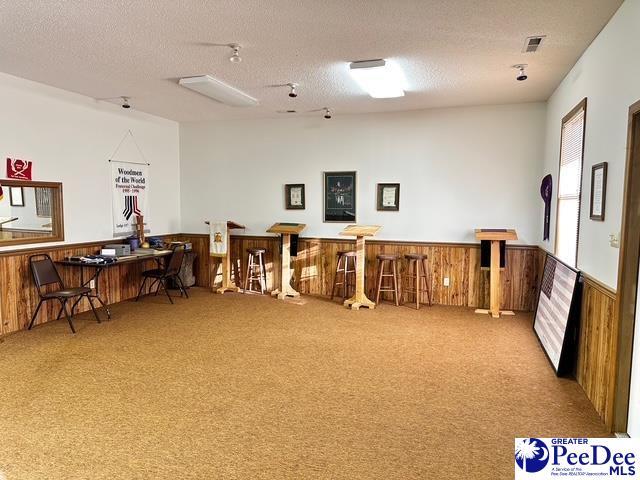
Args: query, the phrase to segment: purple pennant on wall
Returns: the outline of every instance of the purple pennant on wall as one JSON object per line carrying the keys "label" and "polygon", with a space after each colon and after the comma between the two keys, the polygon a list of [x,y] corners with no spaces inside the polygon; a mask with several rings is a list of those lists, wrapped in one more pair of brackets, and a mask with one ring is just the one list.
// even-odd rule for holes
{"label": "purple pennant on wall", "polygon": [[552,193],[552,178],[551,174],[547,174],[542,180],[540,190],[542,198],[545,204],[544,219],[544,227],[543,240],[549,240],[550,220],[551,203]]}

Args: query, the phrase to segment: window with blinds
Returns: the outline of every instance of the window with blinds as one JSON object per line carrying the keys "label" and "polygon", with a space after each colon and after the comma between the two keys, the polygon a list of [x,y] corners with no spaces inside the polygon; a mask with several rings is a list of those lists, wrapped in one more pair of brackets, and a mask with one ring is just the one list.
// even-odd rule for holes
{"label": "window with blinds", "polygon": [[569,265],[575,267],[577,263],[577,255],[579,231],[582,171],[586,108],[586,98],[564,118],[562,123],[560,163],[557,202],[556,240],[555,251],[556,256]]}

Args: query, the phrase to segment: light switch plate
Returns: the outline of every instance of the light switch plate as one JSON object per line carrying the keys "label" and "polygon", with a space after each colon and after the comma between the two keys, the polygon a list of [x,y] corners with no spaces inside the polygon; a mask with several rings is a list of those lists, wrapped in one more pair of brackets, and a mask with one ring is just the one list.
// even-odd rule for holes
{"label": "light switch plate", "polygon": [[619,234],[610,234],[609,237],[609,242],[611,247],[615,248],[619,248]]}
{"label": "light switch plate", "polygon": [[93,280],[90,280],[89,287],[92,289],[96,288],[95,287],[95,280],[91,279]]}
{"label": "light switch plate", "polygon": [[443,283],[445,287],[449,287],[450,285],[450,281],[449,277],[445,277]]}

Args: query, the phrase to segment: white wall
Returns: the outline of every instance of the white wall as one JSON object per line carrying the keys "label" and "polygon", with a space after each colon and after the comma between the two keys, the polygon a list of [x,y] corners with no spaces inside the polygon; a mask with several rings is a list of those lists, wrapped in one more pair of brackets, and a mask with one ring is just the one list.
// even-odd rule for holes
{"label": "white wall", "polygon": [[[541,104],[516,105],[447,109],[412,112],[342,116],[338,113],[328,122],[319,116],[268,120],[184,123],[180,127],[183,232],[205,232],[204,219],[232,219],[247,225],[246,234],[263,235],[266,228],[276,221],[304,222],[308,225],[305,236],[336,237],[345,224],[322,223],[322,171],[357,170],[357,223],[384,225],[379,238],[404,240],[474,242],[473,229],[477,227],[512,227],[517,229],[522,243],[537,244],[539,235],[537,190],[543,151],[545,105]],[[401,186],[400,212],[376,212],[376,184],[380,182],[399,182]],[[284,210],[284,187],[286,183],[306,183],[306,211]]]}
{"label": "white wall", "polygon": [[[640,21],[640,0],[627,0],[583,55],[548,101],[546,145],[543,175],[551,172],[554,182],[554,194],[550,241],[541,243],[542,247],[553,252],[555,243],[555,212],[560,141],[561,119],[578,103],[587,96],[586,132],[582,191],[582,203],[578,257],[578,268],[613,288],[617,287],[617,270],[619,249],[609,246],[609,234],[620,233],[625,163],[628,111],[629,106],[640,99],[640,37],[637,32]],[[604,161],[608,162],[608,173],[605,222],[597,222],[589,219],[589,203],[591,188],[591,166]],[[542,220],[542,212],[536,216]]]}
{"label": "white wall", "polygon": [[[126,133],[130,129],[146,158],[151,164],[150,175],[151,229],[154,234],[174,233],[180,230],[179,157],[179,129],[177,123],[110,104],[0,73],[0,162],[0,180],[5,177],[5,157],[33,160],[33,180],[58,181],[63,182],[65,227],[65,243],[105,240],[113,237],[111,210],[110,171],[108,160]],[[134,144],[126,140],[116,160],[141,161]],[[10,202],[7,188],[4,201]],[[18,248],[9,246],[0,250]]]}

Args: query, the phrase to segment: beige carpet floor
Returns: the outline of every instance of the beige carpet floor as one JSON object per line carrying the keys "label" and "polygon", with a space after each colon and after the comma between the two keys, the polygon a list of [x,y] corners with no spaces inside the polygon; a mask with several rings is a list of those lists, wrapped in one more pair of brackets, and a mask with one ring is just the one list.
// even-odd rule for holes
{"label": "beige carpet floor", "polygon": [[327,300],[303,297],[299,300],[283,302],[267,297],[232,294],[221,296],[192,288],[192,298],[170,306],[162,296],[113,306],[113,320],[99,325],[86,313],[77,318],[78,335],[72,336],[63,320],[5,337],[0,344],[0,477],[8,480],[61,479],[492,479],[513,479],[513,452],[515,436],[603,436],[607,433],[580,387],[572,380],[556,378],[531,329],[531,314],[496,321],[463,308],[435,307],[416,310],[384,304],[375,310],[349,311]]}

